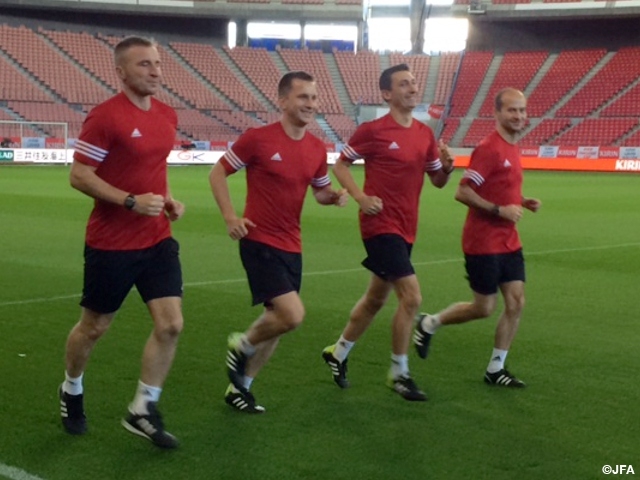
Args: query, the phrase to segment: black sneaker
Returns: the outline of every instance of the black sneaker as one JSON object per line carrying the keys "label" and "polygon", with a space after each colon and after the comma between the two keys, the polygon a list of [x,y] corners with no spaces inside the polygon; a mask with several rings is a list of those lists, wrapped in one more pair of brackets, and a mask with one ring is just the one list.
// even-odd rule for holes
{"label": "black sneaker", "polygon": [[168,449],[173,449],[178,447],[178,441],[176,437],[164,430],[163,422],[154,402],[150,402],[147,407],[149,412],[147,415],[140,415],[130,412],[126,419],[122,419],[122,425],[130,432],[150,440],[153,444],[161,448]]}
{"label": "black sneaker", "polygon": [[413,380],[409,375],[402,375],[396,378],[395,379],[390,374],[387,381],[387,385],[405,399],[409,401],[426,401],[427,397],[425,393],[419,389]]}
{"label": "black sneaker", "polygon": [[87,430],[86,417],[84,413],[83,402],[83,394],[77,395],[70,395],[62,390],[62,386],[61,384],[58,391],[60,403],[60,411],[62,423],[67,433],[74,435],[79,435],[84,434]]}
{"label": "black sneaker", "polygon": [[491,385],[495,385],[508,387],[515,388],[523,388],[527,385],[503,368],[497,372],[493,373],[486,372],[484,376],[484,382]]}
{"label": "black sneaker", "polygon": [[228,377],[234,387],[242,392],[247,392],[243,385],[243,381],[245,374],[246,364],[248,359],[247,355],[240,351],[240,343],[241,333],[233,333],[228,338],[228,348],[226,361]]}
{"label": "black sneaker", "polygon": [[346,377],[347,369],[347,363],[348,359],[345,359],[342,363],[333,356],[335,345],[332,345],[323,349],[322,356],[326,364],[330,367],[333,377],[334,382],[342,389],[350,387],[350,384]]}
{"label": "black sneaker", "polygon": [[238,390],[230,383],[225,393],[225,402],[232,407],[244,413],[257,414],[263,413],[267,410],[262,406],[256,404],[255,398],[248,390],[242,391]]}
{"label": "black sneaker", "polygon": [[428,355],[429,347],[432,335],[424,330],[422,326],[422,320],[430,315],[422,313],[417,315],[416,320],[417,321],[413,336],[413,342],[416,348],[416,350],[420,358],[425,359]]}

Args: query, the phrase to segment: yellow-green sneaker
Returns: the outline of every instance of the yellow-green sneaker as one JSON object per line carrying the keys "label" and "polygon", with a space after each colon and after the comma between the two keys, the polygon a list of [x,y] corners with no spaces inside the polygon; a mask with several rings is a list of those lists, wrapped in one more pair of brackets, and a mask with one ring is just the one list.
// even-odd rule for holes
{"label": "yellow-green sneaker", "polygon": [[322,357],[327,365],[330,367],[334,382],[342,389],[350,387],[350,384],[346,377],[348,358],[341,362],[335,358],[333,354],[336,345],[332,345],[325,348],[322,352]]}

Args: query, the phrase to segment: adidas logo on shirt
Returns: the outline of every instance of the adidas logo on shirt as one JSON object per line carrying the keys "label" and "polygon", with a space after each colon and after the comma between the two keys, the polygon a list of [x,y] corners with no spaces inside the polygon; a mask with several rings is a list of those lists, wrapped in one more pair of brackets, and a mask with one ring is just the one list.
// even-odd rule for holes
{"label": "adidas logo on shirt", "polygon": [[142,137],[142,135],[138,129],[136,128],[135,127],[131,135],[131,138],[135,138]]}
{"label": "adidas logo on shirt", "polygon": [[389,145],[388,149],[392,150],[395,149],[401,149],[395,141]]}
{"label": "adidas logo on shirt", "polygon": [[282,161],[282,159],[279,153],[277,151],[271,158],[271,160],[276,161]]}
{"label": "adidas logo on shirt", "polygon": [[503,165],[506,169],[507,168],[511,167],[511,164],[508,159],[505,159]]}

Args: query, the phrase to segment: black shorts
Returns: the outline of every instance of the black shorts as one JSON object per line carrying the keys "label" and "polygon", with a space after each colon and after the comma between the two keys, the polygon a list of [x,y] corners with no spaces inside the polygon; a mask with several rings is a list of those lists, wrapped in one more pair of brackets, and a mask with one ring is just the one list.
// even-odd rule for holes
{"label": "black shorts", "polygon": [[400,235],[394,234],[382,234],[363,240],[364,245],[368,256],[362,261],[362,265],[376,275],[386,281],[392,282],[400,278],[416,274],[410,259],[412,248],[412,244],[407,243]]}
{"label": "black shorts", "polygon": [[163,297],[182,296],[183,287],[178,242],[172,238],[167,238],[154,246],[139,250],[115,251],[100,250],[85,246],[84,285],[81,306],[99,313],[111,313],[118,310],[134,284],[144,302]]}
{"label": "black shorts", "polygon": [[239,245],[241,259],[246,272],[252,296],[252,305],[263,304],[271,307],[271,300],[276,297],[293,291],[299,292],[301,287],[302,269],[302,257],[300,253],[294,253],[281,250],[263,243],[241,238]]}
{"label": "black shorts", "polygon": [[525,281],[525,271],[524,260],[522,249],[514,252],[504,254],[482,255],[465,255],[465,266],[470,286],[473,291],[483,295],[491,295],[497,293],[499,285],[505,283],[513,281]]}

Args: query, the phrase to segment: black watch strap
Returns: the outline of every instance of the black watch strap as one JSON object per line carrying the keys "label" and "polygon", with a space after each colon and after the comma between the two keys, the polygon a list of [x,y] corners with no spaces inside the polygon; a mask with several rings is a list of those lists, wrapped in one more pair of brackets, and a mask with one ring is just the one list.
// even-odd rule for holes
{"label": "black watch strap", "polygon": [[125,199],[124,205],[126,209],[131,210],[135,207],[136,201],[135,196],[131,194],[129,194]]}

